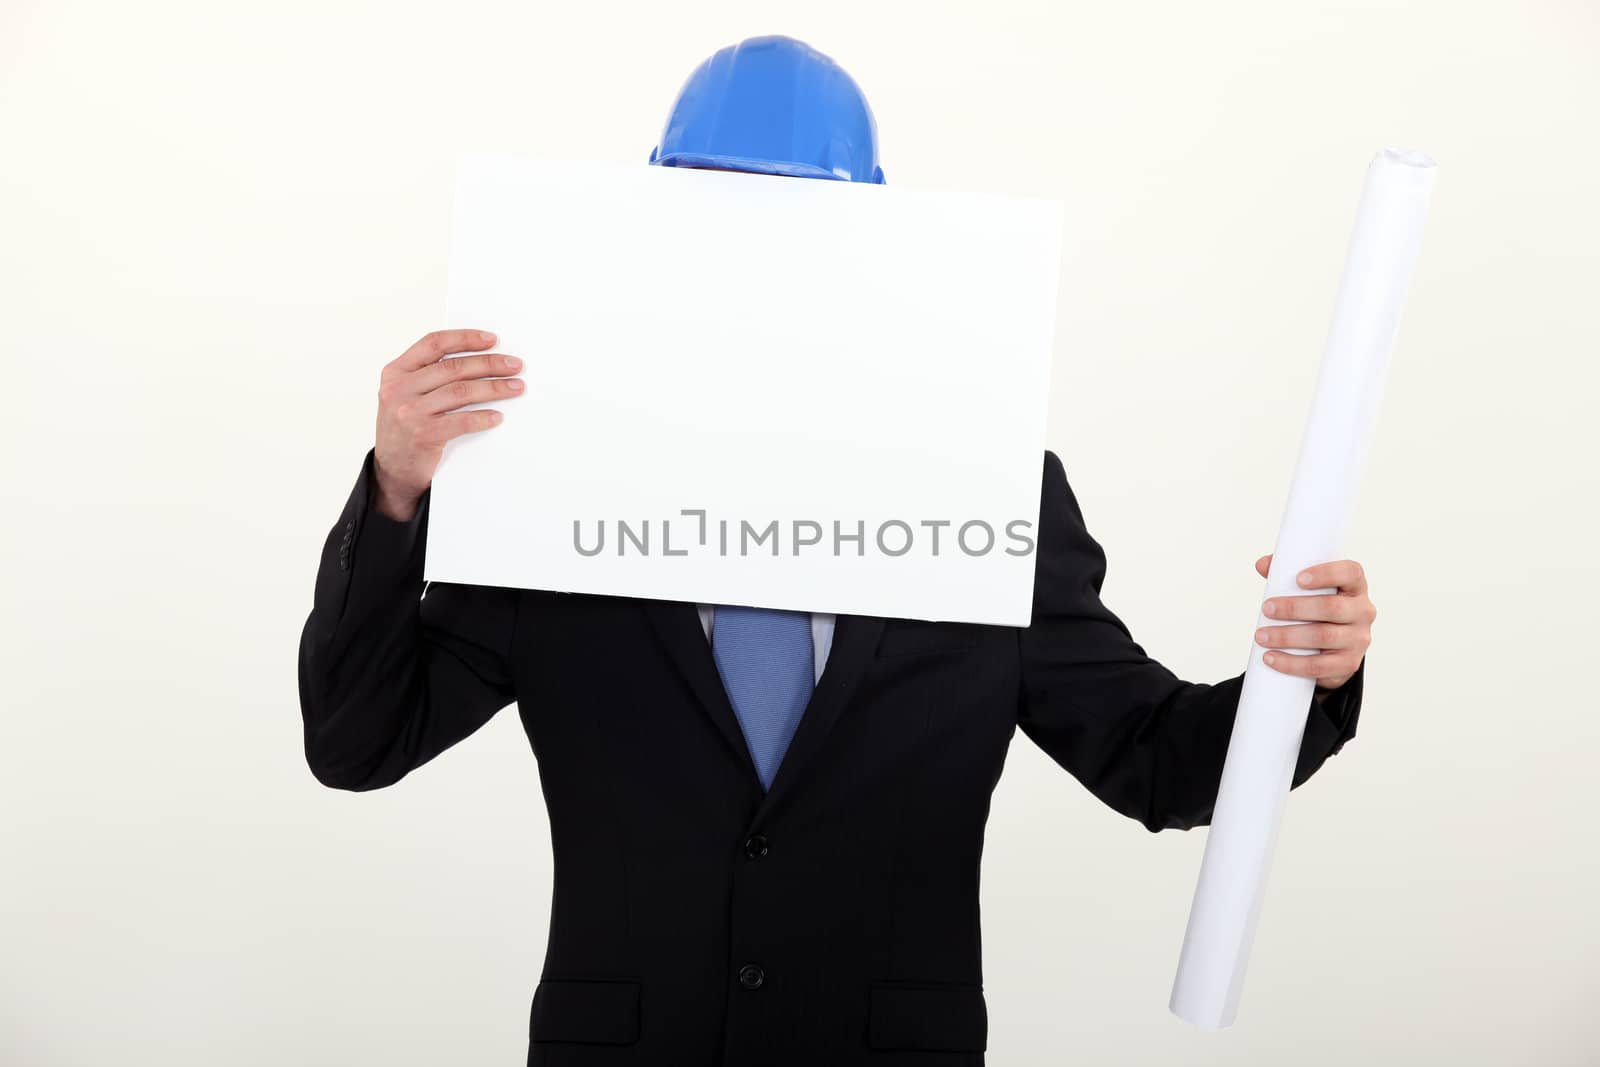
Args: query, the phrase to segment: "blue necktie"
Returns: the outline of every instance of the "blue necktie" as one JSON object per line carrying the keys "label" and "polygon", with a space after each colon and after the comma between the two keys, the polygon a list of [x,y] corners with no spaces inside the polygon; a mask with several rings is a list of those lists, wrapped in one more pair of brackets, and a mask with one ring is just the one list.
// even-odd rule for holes
{"label": "blue necktie", "polygon": [[802,716],[815,684],[810,613],[718,605],[713,611],[712,653],[764,788],[769,788]]}

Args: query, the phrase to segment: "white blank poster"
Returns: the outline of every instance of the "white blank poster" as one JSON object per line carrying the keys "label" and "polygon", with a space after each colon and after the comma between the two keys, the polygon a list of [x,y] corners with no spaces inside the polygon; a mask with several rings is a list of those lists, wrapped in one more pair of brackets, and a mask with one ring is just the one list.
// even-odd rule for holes
{"label": "white blank poster", "polygon": [[433,484],[424,574],[431,580],[842,613],[1023,625],[1029,622],[1062,221],[1057,202],[690,169],[546,162],[486,155],[465,160],[457,186],[446,326],[495,331],[498,350],[524,358],[525,394],[500,402],[502,424],[448,445]]}

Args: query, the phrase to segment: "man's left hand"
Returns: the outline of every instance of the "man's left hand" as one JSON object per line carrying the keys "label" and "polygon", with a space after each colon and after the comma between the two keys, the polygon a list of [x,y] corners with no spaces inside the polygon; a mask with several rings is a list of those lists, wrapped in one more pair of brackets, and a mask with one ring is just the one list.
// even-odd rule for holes
{"label": "man's left hand", "polygon": [[[1313,655],[1270,651],[1263,654],[1267,665],[1286,674],[1314,677],[1319,689],[1336,689],[1354,675],[1371,643],[1371,627],[1376,615],[1362,566],[1351,559],[1310,566],[1296,577],[1301,588],[1337,588],[1333,594],[1270,597],[1263,603],[1263,614],[1277,622],[1298,624],[1264,626],[1256,632],[1256,642],[1270,649],[1317,649]],[[1256,560],[1255,568],[1263,578],[1267,577],[1273,556],[1268,555]]]}

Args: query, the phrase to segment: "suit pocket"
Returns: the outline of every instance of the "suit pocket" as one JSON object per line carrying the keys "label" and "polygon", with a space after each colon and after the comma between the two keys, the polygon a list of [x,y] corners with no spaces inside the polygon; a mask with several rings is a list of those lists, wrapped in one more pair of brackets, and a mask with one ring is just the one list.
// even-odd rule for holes
{"label": "suit pocket", "polygon": [[986,1050],[987,1016],[984,996],[980,986],[929,985],[906,983],[882,983],[871,986],[870,997],[868,1043],[873,1049],[957,1052],[982,1052]]}
{"label": "suit pocket", "polygon": [[638,1040],[640,1025],[640,983],[636,981],[587,979],[547,979],[540,982],[533,998],[530,1021],[530,1039],[535,1042],[559,1042],[619,1045],[631,1044]]}
{"label": "suit pocket", "polygon": [[977,646],[983,629],[975,624],[930,622],[906,620],[888,620],[885,625],[876,652],[878,659],[906,657],[959,654]]}

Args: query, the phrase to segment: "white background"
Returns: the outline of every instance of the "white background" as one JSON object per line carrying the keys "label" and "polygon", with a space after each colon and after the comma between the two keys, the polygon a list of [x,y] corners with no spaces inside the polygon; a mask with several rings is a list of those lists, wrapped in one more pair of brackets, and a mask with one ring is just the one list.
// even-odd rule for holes
{"label": "white background", "polygon": [[1379,610],[1361,735],[1292,798],[1237,1027],[1197,1034],[1165,1010],[1203,839],[1200,832],[1153,835],[1111,813],[1019,738],[995,802],[983,881],[993,1064],[1582,1064],[1600,1050],[1600,855],[1595,846],[1596,445],[1600,18],[1589,3],[1413,4],[639,4],[81,4],[10,2],[0,9],[0,340],[4,355],[4,729],[0,763],[0,1063],[197,1065],[521,1063],[548,907],[547,839],[532,759],[511,713],[396,788],[360,796],[321,789],[302,764],[294,658],[320,548],[370,443],[379,367],[440,320],[454,153],[485,148],[644,163],[677,86],[704,54],[751,33],[792,32],[830,52],[858,77],[877,109],[889,182],[1062,198],[1069,212],[1050,437],[1111,560],[1105,596],[1146,648],[1186,678],[1214,681],[1242,670],[1262,582],[1250,566],[1272,544],[1367,158],[1386,142],[1433,153],[1441,174],[1349,553],[1368,565]]}

